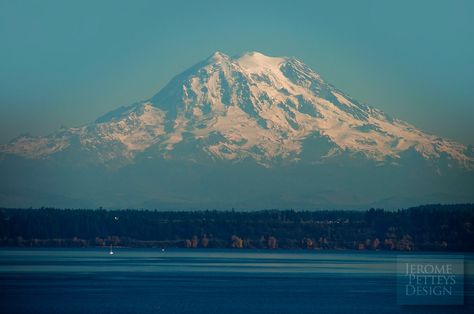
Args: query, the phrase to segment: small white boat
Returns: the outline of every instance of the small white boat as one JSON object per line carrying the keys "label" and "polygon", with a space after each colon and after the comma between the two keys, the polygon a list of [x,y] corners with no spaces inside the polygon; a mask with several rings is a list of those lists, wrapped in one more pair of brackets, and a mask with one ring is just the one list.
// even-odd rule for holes
{"label": "small white boat", "polygon": [[110,245],[110,249],[109,254],[112,255],[114,254],[112,247],[112,245]]}

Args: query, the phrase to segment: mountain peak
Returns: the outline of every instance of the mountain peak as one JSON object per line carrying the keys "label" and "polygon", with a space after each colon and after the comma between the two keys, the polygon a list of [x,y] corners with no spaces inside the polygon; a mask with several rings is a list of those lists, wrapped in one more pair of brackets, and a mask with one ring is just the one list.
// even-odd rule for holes
{"label": "mountain peak", "polygon": [[225,60],[230,60],[230,57],[227,55],[219,51],[215,51],[212,55],[207,58],[207,61],[212,62],[219,62]]}
{"label": "mountain peak", "polygon": [[239,57],[247,56],[254,57],[269,57],[264,54],[258,51],[249,51],[242,53]]}
{"label": "mountain peak", "polygon": [[248,52],[241,55],[236,61],[243,69],[249,70],[253,72],[257,72],[261,71],[265,69],[277,70],[284,61],[286,61],[286,58],[278,57],[273,57],[267,56],[261,53],[256,51],[251,51],[253,52]]}

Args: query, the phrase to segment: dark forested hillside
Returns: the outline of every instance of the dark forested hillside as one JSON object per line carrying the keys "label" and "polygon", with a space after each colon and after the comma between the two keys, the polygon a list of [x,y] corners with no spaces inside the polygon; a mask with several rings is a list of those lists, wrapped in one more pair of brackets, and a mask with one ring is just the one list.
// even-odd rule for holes
{"label": "dark forested hillside", "polygon": [[202,247],[259,248],[349,249],[368,250],[429,250],[474,251],[474,203],[461,205],[429,205],[395,211],[388,211],[380,209],[371,209],[367,211],[298,211],[290,210],[282,211],[270,210],[250,212],[224,211],[195,211],[167,212],[143,210],[76,210],[47,208],[35,209],[0,209],[0,246],[102,246],[112,244],[121,246],[142,247],[181,247],[198,248]]}

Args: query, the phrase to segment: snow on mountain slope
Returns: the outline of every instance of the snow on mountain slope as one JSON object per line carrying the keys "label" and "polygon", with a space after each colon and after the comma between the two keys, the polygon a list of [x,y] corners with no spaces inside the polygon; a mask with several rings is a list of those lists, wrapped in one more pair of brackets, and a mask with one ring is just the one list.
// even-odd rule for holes
{"label": "snow on mountain slope", "polygon": [[[164,134],[163,121],[164,117],[164,113],[147,102],[142,104],[133,106],[120,117],[104,123],[94,123],[84,126],[76,128],[64,129],[45,137],[20,136],[1,148],[1,152],[17,155],[28,158],[44,158],[56,153],[66,150],[71,147],[74,143],[78,143],[82,149],[86,151],[95,152],[101,162],[111,161],[119,157],[130,159],[133,158],[135,152],[142,151],[151,145],[160,136]],[[112,146],[118,146],[118,153],[116,149],[112,150]]]}
{"label": "snow on mountain slope", "polygon": [[321,156],[314,156],[321,161],[343,154],[361,154],[371,161],[395,163],[407,151],[414,150],[427,160],[434,161],[442,157],[462,167],[473,169],[474,159],[466,146],[422,132],[410,124],[390,117],[379,110],[360,103],[324,81],[317,73],[296,58],[281,58],[269,57],[257,52],[249,52],[234,59],[217,51],[212,56],[173,78],[170,83],[149,100],[118,109],[100,118],[95,122],[78,128],[62,129],[46,137],[21,136],[0,147],[0,152],[32,159],[49,158],[74,147],[94,155],[98,163],[110,164],[118,160],[126,164],[134,161],[135,157],[153,147],[155,152],[162,157],[172,155],[177,145],[197,144],[197,149],[215,159],[229,160],[235,162],[249,158],[267,167],[272,167],[277,159],[297,163],[301,158],[306,139],[313,136],[326,140],[332,146]]}

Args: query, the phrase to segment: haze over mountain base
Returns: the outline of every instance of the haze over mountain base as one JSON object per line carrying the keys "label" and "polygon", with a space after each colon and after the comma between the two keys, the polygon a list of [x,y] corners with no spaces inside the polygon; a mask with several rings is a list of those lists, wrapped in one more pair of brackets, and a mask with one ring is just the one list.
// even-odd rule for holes
{"label": "haze over mountain base", "polygon": [[6,207],[28,207],[37,205],[76,208],[146,208],[169,209],[231,209],[288,208],[305,209],[338,208],[342,209],[379,207],[394,208],[424,203],[442,203],[473,202],[469,195],[473,183],[472,178],[460,172],[442,176],[429,172],[429,168],[420,164],[405,168],[390,166],[375,166],[369,163],[362,163],[356,166],[298,164],[275,168],[267,168],[250,161],[234,164],[223,162],[207,164],[161,160],[147,160],[115,170],[98,167],[62,166],[50,161],[43,161],[39,164],[27,161],[9,160],[2,163],[1,171],[6,174],[1,181],[0,203]]}

